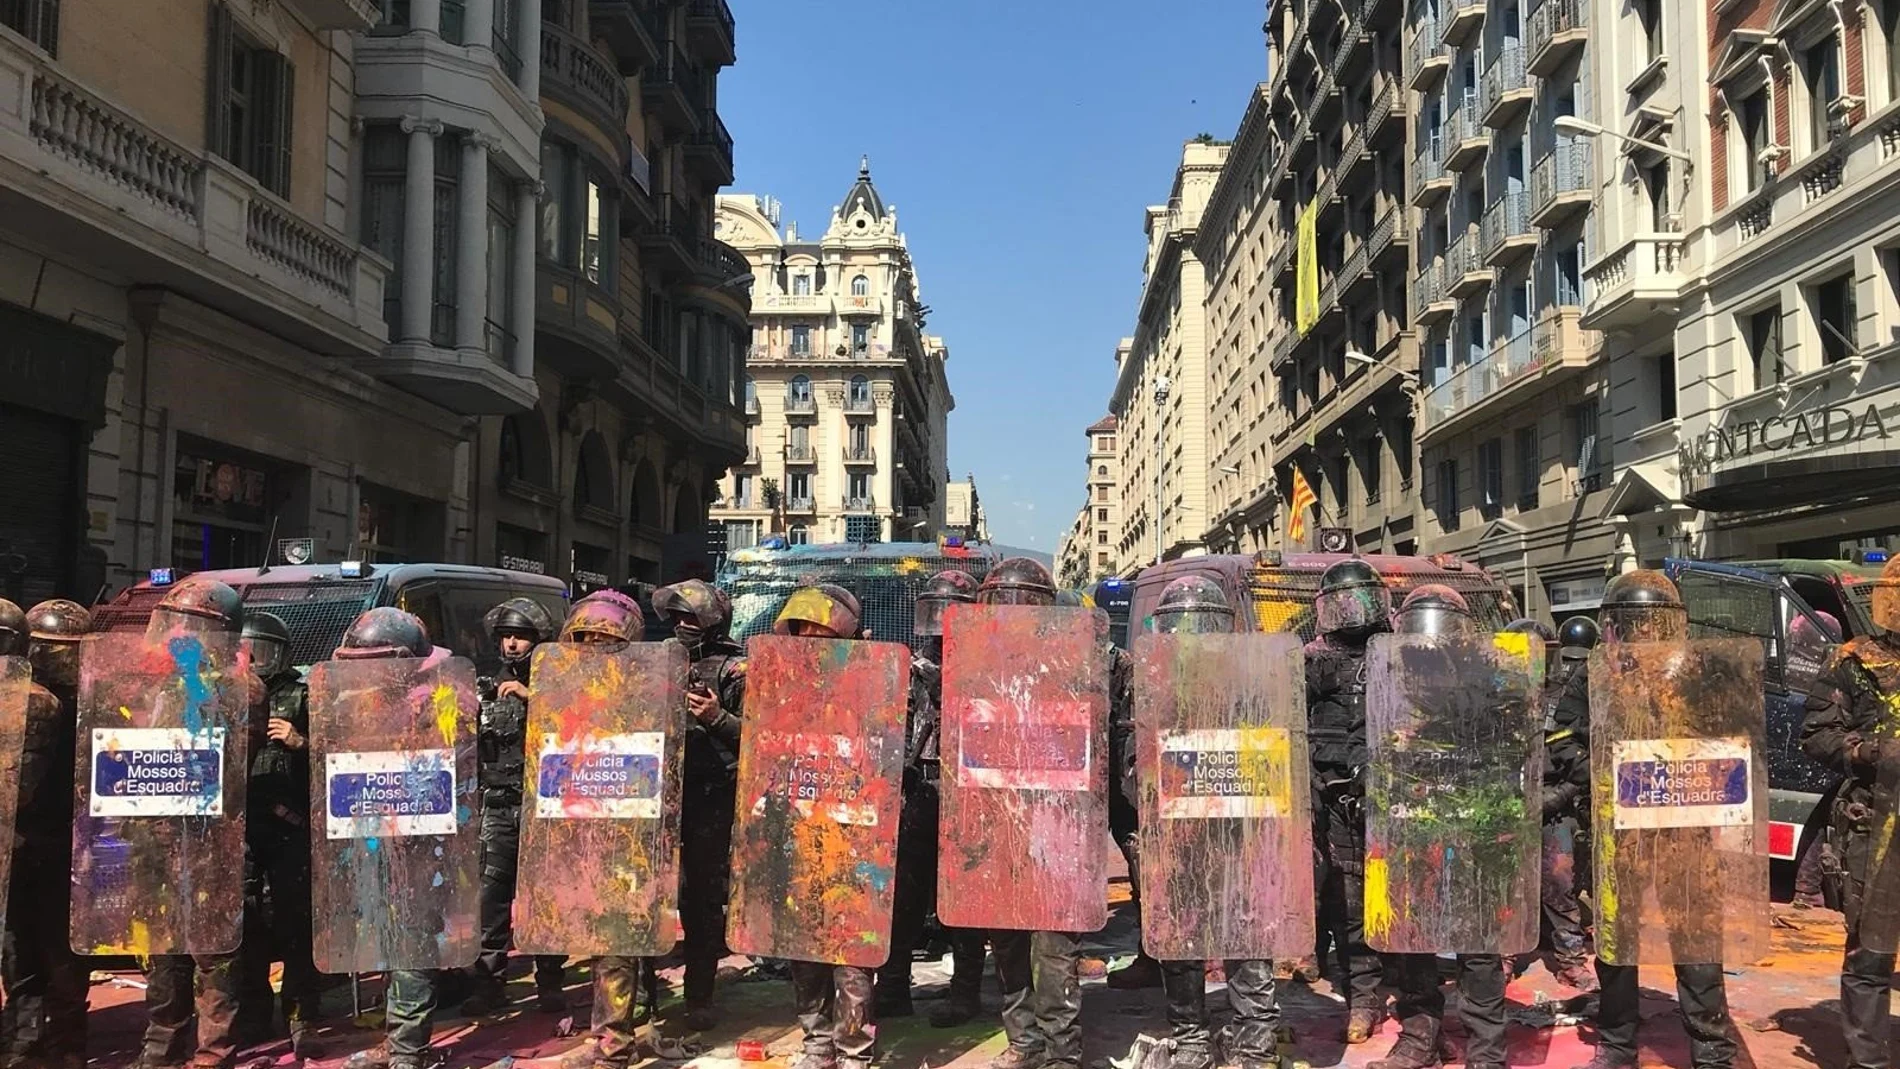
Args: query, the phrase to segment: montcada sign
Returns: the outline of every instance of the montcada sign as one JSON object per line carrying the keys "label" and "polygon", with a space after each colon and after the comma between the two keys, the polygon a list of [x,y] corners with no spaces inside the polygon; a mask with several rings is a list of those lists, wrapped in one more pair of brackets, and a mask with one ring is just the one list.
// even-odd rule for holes
{"label": "montcada sign", "polygon": [[1885,440],[1890,436],[1876,404],[1870,403],[1858,416],[1846,406],[1829,406],[1798,414],[1780,415],[1710,429],[1684,443],[1681,447],[1683,474],[1697,474],[1760,455],[1857,443],[1872,439]]}

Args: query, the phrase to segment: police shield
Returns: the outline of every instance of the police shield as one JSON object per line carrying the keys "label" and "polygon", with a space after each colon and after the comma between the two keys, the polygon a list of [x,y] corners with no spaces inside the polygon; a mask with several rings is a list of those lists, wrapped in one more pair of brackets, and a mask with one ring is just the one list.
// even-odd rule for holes
{"label": "police shield", "polygon": [[523,954],[653,956],[669,953],[675,941],[681,756],[687,655],[682,645],[670,641],[613,647],[548,642],[535,649],[526,734],[527,759],[517,892],[514,902],[514,944]]}
{"label": "police shield", "polygon": [[[0,829],[15,829],[18,809],[21,766],[32,681],[29,663],[21,657],[0,657]],[[10,840],[0,844],[0,918],[5,918],[13,850]]]}
{"label": "police shield", "polygon": [[1856,926],[1860,945],[1875,953],[1893,954],[1900,949],[1900,848],[1900,837],[1895,834],[1900,825],[1900,741],[1895,741],[1892,722],[1883,722],[1877,736],[1881,754],[1868,824],[1868,834],[1866,875],[1857,917],[1848,918]]}
{"label": "police shield", "polygon": [[1160,960],[1259,959],[1311,954],[1315,938],[1312,832],[1302,657],[1299,637],[1289,633],[1142,634],[1134,645],[1143,946]]}
{"label": "police shield", "polygon": [[1365,935],[1372,949],[1397,953],[1515,954],[1538,945],[1542,847],[1541,824],[1542,713],[1539,701],[1544,654],[1525,633],[1461,635],[1375,635],[1368,650]]}
{"label": "police shield", "polygon": [[1617,965],[1746,963],[1768,951],[1769,868],[1763,708],[1763,650],[1759,640],[1740,638],[1618,643],[1597,647],[1589,661],[1597,952],[1602,961]]}
{"label": "police shield", "polygon": [[157,640],[138,634],[97,634],[83,644],[78,695],[78,734],[70,935],[74,952],[89,955],[219,954],[236,950],[240,941],[243,893],[245,799],[253,677],[238,665],[237,636],[178,633]]}
{"label": "police shield", "polygon": [[897,643],[759,635],[748,642],[749,667],[739,765],[727,942],[734,952],[775,958],[876,968],[889,956],[910,663],[909,647]]}
{"label": "police shield", "polygon": [[1108,713],[1108,655],[1093,611],[1073,608],[953,604],[946,612],[943,692],[942,765],[938,911],[943,924],[955,927],[1094,932],[1106,924],[1108,760],[1104,743]]}
{"label": "police shield", "polygon": [[310,708],[313,945],[319,970],[339,974],[399,969],[420,970],[469,966],[478,954],[477,903],[479,868],[475,668],[467,659],[441,657],[334,660],[315,665],[308,676]]}

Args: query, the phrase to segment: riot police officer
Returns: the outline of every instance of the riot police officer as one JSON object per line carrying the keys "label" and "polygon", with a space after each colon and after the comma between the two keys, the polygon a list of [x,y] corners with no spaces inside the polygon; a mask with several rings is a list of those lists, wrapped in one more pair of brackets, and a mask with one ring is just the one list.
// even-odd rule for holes
{"label": "riot police officer", "polygon": [[267,1027],[273,1003],[269,978],[269,965],[279,952],[284,963],[281,999],[294,1053],[302,1054],[317,1012],[321,987],[312,956],[309,814],[308,693],[302,678],[290,662],[290,633],[281,619],[270,612],[247,612],[241,638],[252,671],[265,687],[265,738],[252,755],[246,810],[246,910],[242,951],[241,1017]]}
{"label": "riot police officer", "polygon": [[[1605,641],[1613,653],[1618,643],[1680,641],[1687,637],[1688,613],[1673,582],[1657,570],[1640,570],[1619,575],[1608,585],[1599,612]],[[1728,1007],[1721,963],[1675,965],[1679,1005],[1695,1069],[1731,1069],[1737,1048]],[[1600,988],[1597,1049],[1586,1069],[1627,1069],[1636,1065],[1636,1039],[1641,1016],[1637,965],[1611,965],[1598,958],[1596,966]],[[1587,682],[1581,688],[1587,697]]]}
{"label": "riot police officer", "polygon": [[1543,937],[1557,981],[1586,994],[1599,990],[1588,947],[1587,921],[1580,893],[1591,885],[1592,863],[1589,832],[1590,773],[1588,754],[1588,699],[1587,658],[1599,639],[1596,622],[1580,615],[1564,621],[1557,635],[1558,654],[1544,688],[1545,765],[1543,783],[1544,863],[1540,891]]}
{"label": "riot police officer", "polygon": [[[144,1038],[142,1062],[147,1069],[178,1065],[186,1061],[194,1009],[197,1017],[196,1053],[188,1058],[193,1068],[232,1066],[238,1046],[236,1023],[239,996],[238,953],[210,955],[165,955],[153,959],[146,992],[148,1023]],[[147,637],[154,642],[179,633],[241,636],[244,612],[241,596],[227,584],[194,576],[177,584],[159,601],[148,623]],[[262,683],[253,675],[253,722],[261,709]],[[231,858],[232,865],[242,864],[242,858]]]}
{"label": "riot police officer", "polygon": [[[497,604],[484,616],[484,624],[500,655],[501,667],[496,677],[478,679],[480,706],[478,745],[482,809],[480,832],[482,869],[479,894],[483,949],[472,972],[473,990],[461,1005],[465,1015],[480,1016],[504,1006],[507,961],[512,942],[511,910],[516,888],[521,806],[525,767],[525,729],[533,648],[553,637],[554,623],[548,611],[530,597],[515,597]],[[537,1005],[543,1012],[558,1013],[564,1011],[563,958],[543,955],[534,958]]]}
{"label": "riot police officer", "polygon": [[1345,1038],[1348,1044],[1364,1043],[1376,1032],[1384,1017],[1380,959],[1365,944],[1363,931],[1365,818],[1363,804],[1366,759],[1366,646],[1372,635],[1390,630],[1393,605],[1383,578],[1368,562],[1355,558],[1334,563],[1323,573],[1315,602],[1316,638],[1305,647],[1306,687],[1313,791],[1314,837],[1318,861],[1315,883],[1319,898],[1319,925],[1323,939],[1329,936],[1346,977],[1348,1016]]}
{"label": "riot police officer", "polygon": [[[967,572],[951,569],[932,575],[916,599],[912,633],[921,639],[921,648],[912,658],[902,813],[898,838],[891,954],[877,979],[877,1011],[880,1018],[911,1014],[912,953],[920,943],[936,898],[938,839],[941,798],[940,736],[942,691],[943,613],[950,604],[975,602],[977,583]],[[952,931],[953,969],[947,1002],[931,1015],[932,1026],[952,1027],[974,1018],[980,1011],[980,991],[986,939],[981,931]]]}
{"label": "riot police officer", "polygon": [[0,977],[4,979],[6,1002],[0,1013],[0,1065],[82,1069],[86,1061],[88,966],[70,949],[69,934],[78,674],[81,641],[91,629],[90,613],[75,602],[61,599],[42,602],[23,614],[10,602],[0,601],[0,655],[27,655],[33,675],[19,776],[15,839]]}
{"label": "riot police officer", "polygon": [[655,590],[650,601],[655,613],[671,626],[675,638],[686,648],[690,661],[687,706],[692,719],[685,737],[681,803],[680,916],[683,937],[685,1022],[692,1031],[706,1031],[716,1023],[711,1007],[719,961],[724,955],[725,907],[728,891],[746,668],[743,648],[730,637],[732,606],[726,592],[702,580],[692,579]]}
{"label": "riot police officer", "polygon": [[[1445,998],[1440,978],[1438,957],[1431,954],[1397,954],[1389,956],[1398,981],[1397,1013],[1402,1029],[1388,1056],[1370,1063],[1368,1069],[1431,1069],[1441,1064]],[[1468,1069],[1503,1069],[1506,1063],[1505,969],[1500,954],[1459,954],[1457,960],[1460,1012],[1468,1039],[1463,1060]],[[1481,630],[1463,596],[1442,584],[1424,584],[1409,592],[1395,615],[1395,630],[1401,634],[1444,636],[1473,635]]]}
{"label": "riot police officer", "polygon": [[1862,913],[1869,899],[1876,811],[1894,811],[1896,799],[1880,795],[1893,789],[1880,783],[1880,764],[1894,760],[1900,725],[1893,710],[1900,694],[1900,557],[1888,562],[1873,585],[1869,611],[1875,632],[1855,637],[1838,648],[1810,692],[1800,746],[1809,756],[1846,777],[1836,794],[1828,822],[1841,847],[1844,866],[1843,906],[1848,928],[1840,983],[1841,1023],[1851,1069],[1887,1069],[1892,1065],[1889,1046],[1889,1014],[1896,955],[1873,950],[1862,944]]}
{"label": "riot police officer", "polygon": [[[1241,1069],[1269,1069],[1277,1064],[1275,1046],[1280,1017],[1272,962],[1264,959],[1228,960],[1225,964],[1227,997],[1232,1011],[1232,1022],[1227,1034],[1227,1059]],[[1204,962],[1198,961],[1166,961],[1161,963],[1167,1015],[1172,1040],[1171,1069],[1210,1069],[1217,1062],[1207,1014]],[[1172,580],[1162,591],[1153,614],[1153,628],[1160,633],[1225,633],[1235,631],[1235,612],[1225,592],[1214,581],[1200,576],[1188,576]]]}

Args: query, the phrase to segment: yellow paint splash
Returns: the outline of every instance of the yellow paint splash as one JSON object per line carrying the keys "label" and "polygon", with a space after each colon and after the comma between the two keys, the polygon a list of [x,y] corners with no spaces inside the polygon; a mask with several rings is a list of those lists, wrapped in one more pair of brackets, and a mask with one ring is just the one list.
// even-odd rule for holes
{"label": "yellow paint splash", "polygon": [[1364,934],[1368,940],[1384,937],[1391,929],[1394,922],[1394,915],[1390,900],[1388,861],[1382,857],[1367,858],[1366,864],[1364,902]]}
{"label": "yellow paint splash", "polygon": [[129,940],[125,952],[143,956],[150,955],[151,939],[149,927],[145,922],[134,919],[131,923]]}
{"label": "yellow paint splash", "polygon": [[432,699],[435,711],[436,724],[445,744],[453,746],[456,740],[456,730],[459,717],[459,711],[454,688],[447,684],[440,684],[433,690]]}
{"label": "yellow paint splash", "polygon": [[1525,632],[1502,632],[1493,634],[1492,638],[1494,649],[1514,659],[1528,661],[1531,657],[1530,634]]}
{"label": "yellow paint splash", "polygon": [[1253,790],[1270,798],[1283,809],[1290,800],[1290,737],[1284,729],[1269,727],[1241,727],[1238,732],[1238,771],[1241,782],[1252,785]]}

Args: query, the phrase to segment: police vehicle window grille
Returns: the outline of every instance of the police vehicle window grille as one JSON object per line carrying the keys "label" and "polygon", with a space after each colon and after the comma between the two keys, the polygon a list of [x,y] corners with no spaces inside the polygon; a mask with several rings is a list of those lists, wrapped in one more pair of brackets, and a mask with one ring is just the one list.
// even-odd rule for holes
{"label": "police vehicle window grille", "polygon": [[267,584],[250,587],[245,592],[247,608],[268,611],[282,619],[292,636],[290,658],[294,665],[310,665],[329,659],[352,622],[371,605],[374,583],[327,584],[320,588],[298,584]]}
{"label": "police vehicle window grille", "polygon": [[106,606],[96,607],[93,611],[93,629],[100,632],[117,632],[140,631],[144,629],[152,611],[165,594],[167,588],[141,588],[129,592],[122,601]]}
{"label": "police vehicle window grille", "polygon": [[910,558],[901,563],[881,559],[874,563],[838,562],[801,562],[797,568],[770,566],[748,570],[721,582],[734,602],[734,634],[740,641],[758,634],[769,634],[781,607],[794,590],[809,583],[828,582],[842,586],[858,597],[863,611],[862,626],[869,629],[874,640],[904,642],[917,650],[922,640],[912,634],[915,601],[930,576],[949,567],[966,571],[979,581],[988,572],[988,560]]}
{"label": "police vehicle window grille", "polygon": [[1689,630],[1692,637],[1755,637],[1769,644],[1775,633],[1775,591],[1770,587],[1699,575],[1689,571],[1682,576],[1679,589],[1689,612]]}

